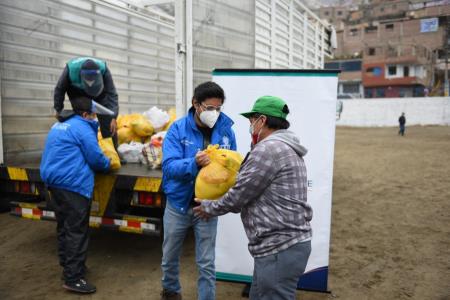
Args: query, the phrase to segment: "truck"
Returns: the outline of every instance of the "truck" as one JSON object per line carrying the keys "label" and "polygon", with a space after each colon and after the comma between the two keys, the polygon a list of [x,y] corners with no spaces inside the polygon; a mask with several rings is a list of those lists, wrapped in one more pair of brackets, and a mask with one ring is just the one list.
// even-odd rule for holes
{"label": "truck", "polygon": [[[53,89],[66,62],[73,57],[82,56],[100,57],[106,61],[111,72],[120,98],[120,114],[144,111],[154,105],[164,109],[175,106],[175,97],[183,97],[175,91],[184,87],[175,83],[177,64],[186,64],[179,59],[187,57],[183,41],[176,46],[177,38],[174,18],[153,10],[140,10],[109,1],[73,0],[68,1],[44,0],[34,1],[16,0],[0,2],[1,52],[0,100],[1,108],[0,195],[2,207],[8,206],[12,215],[37,220],[55,220],[55,214],[50,201],[50,195],[40,176],[40,159],[46,136],[52,124],[56,122],[53,110]],[[145,164],[123,164],[120,169],[106,174],[96,174],[89,226],[142,234],[160,236],[162,232],[162,220],[165,197],[161,190],[162,171],[149,169]],[[181,73],[179,82],[184,81]],[[64,104],[70,105],[67,99]]]}
{"label": "truck", "polygon": [[[38,220],[54,220],[55,216],[49,201],[49,194],[39,175],[40,157],[49,128],[55,121],[53,109],[53,89],[67,61],[76,56],[92,56],[106,60],[119,93],[120,114],[142,112],[155,105],[165,110],[175,106],[178,116],[184,116],[190,103],[194,84],[210,79],[213,68],[321,68],[330,50],[330,29],[298,0],[206,1],[181,0],[173,1],[79,0],[1,0],[0,5],[0,185],[0,207],[10,207],[12,215]],[[150,170],[145,165],[125,164],[116,172],[96,175],[90,222],[89,226],[150,235],[162,235],[162,220],[165,198],[161,188],[162,170]],[[162,4],[149,7],[145,3]],[[166,3],[171,3],[173,9],[167,8]]]}

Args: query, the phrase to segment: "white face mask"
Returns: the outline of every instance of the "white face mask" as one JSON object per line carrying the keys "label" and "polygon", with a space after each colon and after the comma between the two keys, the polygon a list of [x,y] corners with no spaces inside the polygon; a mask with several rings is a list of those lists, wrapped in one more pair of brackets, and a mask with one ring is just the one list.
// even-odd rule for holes
{"label": "white face mask", "polygon": [[199,114],[199,118],[201,122],[210,128],[213,128],[219,117],[220,114],[221,113],[215,110],[213,111],[203,111]]}

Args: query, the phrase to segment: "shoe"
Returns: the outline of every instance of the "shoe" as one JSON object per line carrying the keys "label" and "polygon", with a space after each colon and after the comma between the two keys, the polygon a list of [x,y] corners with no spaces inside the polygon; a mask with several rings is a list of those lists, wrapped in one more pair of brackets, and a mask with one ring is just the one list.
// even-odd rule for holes
{"label": "shoe", "polygon": [[182,297],[180,293],[173,292],[164,289],[161,293],[161,300],[182,300]]}
{"label": "shoe", "polygon": [[82,278],[74,282],[65,282],[64,286],[62,287],[66,289],[73,292],[87,294],[94,293],[96,292],[96,288],[95,286],[88,283],[85,279]]}

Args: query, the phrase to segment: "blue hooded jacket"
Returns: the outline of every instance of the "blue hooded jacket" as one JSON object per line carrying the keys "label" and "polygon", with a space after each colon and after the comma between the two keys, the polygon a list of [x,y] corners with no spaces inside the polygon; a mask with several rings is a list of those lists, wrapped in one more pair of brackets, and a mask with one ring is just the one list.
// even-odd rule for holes
{"label": "blue hooded jacket", "polygon": [[50,187],[72,191],[90,199],[92,195],[94,187],[94,171],[99,171],[104,172],[110,169],[110,160],[103,153],[98,144],[97,136],[98,124],[96,121],[87,120],[77,115],[76,115],[63,122],[54,123],[48,135],[42,157],[40,168],[40,174],[43,181]]}
{"label": "blue hooded jacket", "polygon": [[[190,108],[188,115],[173,123],[168,131],[163,144],[163,158],[162,162],[163,178],[163,189],[166,195],[167,200],[173,208],[183,214],[187,213],[194,191],[195,180],[199,171],[195,158],[197,152],[203,150],[203,136],[197,127],[194,117],[195,109]],[[234,132],[231,128],[234,123],[230,118],[223,113],[221,113],[212,131],[211,140],[211,144],[219,144],[219,147],[232,150],[236,150],[236,141]]]}

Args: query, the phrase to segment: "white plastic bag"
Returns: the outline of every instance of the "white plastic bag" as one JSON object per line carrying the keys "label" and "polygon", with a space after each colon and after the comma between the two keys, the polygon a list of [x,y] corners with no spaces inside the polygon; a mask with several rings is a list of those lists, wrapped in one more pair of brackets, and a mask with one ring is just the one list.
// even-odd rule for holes
{"label": "white plastic bag", "polygon": [[142,143],[134,142],[132,142],[128,144],[125,143],[120,145],[117,150],[121,158],[125,160],[128,163],[140,163],[143,158],[142,150],[144,146]]}
{"label": "white plastic bag", "polygon": [[170,117],[168,113],[155,106],[142,114],[146,117],[147,117],[153,126],[156,132],[163,130],[165,126],[169,121]]}

